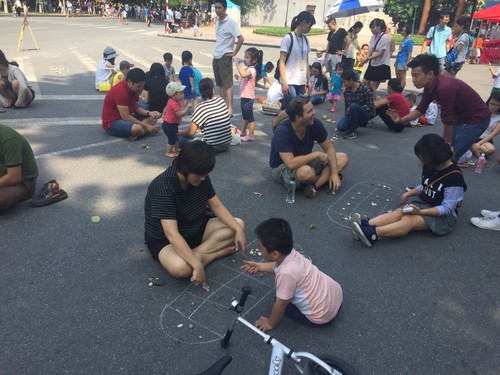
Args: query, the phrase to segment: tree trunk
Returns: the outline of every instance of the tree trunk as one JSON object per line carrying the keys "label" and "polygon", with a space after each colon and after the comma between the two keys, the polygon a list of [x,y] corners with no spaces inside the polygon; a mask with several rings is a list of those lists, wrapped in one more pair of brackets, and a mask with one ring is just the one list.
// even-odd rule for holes
{"label": "tree trunk", "polygon": [[419,29],[417,34],[420,35],[425,35],[426,31],[426,26],[431,6],[431,0],[425,0],[423,7],[421,20],[420,23]]}
{"label": "tree trunk", "polygon": [[457,0],[457,7],[454,20],[455,20],[459,19],[462,15],[464,10],[465,4],[465,0]]}

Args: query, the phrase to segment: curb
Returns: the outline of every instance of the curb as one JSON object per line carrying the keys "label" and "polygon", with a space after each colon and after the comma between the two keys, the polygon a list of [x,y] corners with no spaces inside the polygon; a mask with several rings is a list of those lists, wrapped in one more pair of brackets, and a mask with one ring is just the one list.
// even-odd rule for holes
{"label": "curb", "polygon": [[[202,41],[206,41],[215,42],[215,39],[211,38],[207,38],[190,36],[183,36],[181,37],[170,34],[158,33],[157,36],[162,37],[177,39],[184,39]],[[256,42],[250,42],[244,41],[242,45],[253,46],[265,47],[272,48],[280,48],[279,44],[272,43]]]}

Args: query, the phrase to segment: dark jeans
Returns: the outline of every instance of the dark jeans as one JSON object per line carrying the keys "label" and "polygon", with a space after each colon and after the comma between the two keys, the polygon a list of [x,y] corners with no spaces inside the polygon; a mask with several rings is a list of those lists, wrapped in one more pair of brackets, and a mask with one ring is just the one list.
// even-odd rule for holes
{"label": "dark jeans", "polygon": [[345,65],[344,71],[345,70],[353,70],[354,65],[355,61],[355,59],[353,58],[348,58],[344,56],[342,56],[342,61]]}
{"label": "dark jeans", "polygon": [[341,132],[348,131],[355,132],[359,126],[365,126],[368,122],[369,118],[369,114],[367,110],[360,105],[356,103],[352,103],[348,109],[345,116],[342,117],[338,123],[337,130]]}
{"label": "dark jeans", "polygon": [[[291,319],[298,323],[311,327],[322,327],[327,325],[331,323],[335,318],[328,322],[327,323],[319,324],[311,322],[297,307],[297,306],[291,303],[290,303],[286,306],[285,315],[286,316]],[[340,308],[339,310],[336,316],[340,313]]]}
{"label": "dark jeans", "polygon": [[388,128],[395,132],[401,132],[404,128],[403,124],[398,124],[393,121],[392,118],[385,112],[389,109],[389,105],[385,105],[381,107],[376,109],[376,113],[382,120]]}

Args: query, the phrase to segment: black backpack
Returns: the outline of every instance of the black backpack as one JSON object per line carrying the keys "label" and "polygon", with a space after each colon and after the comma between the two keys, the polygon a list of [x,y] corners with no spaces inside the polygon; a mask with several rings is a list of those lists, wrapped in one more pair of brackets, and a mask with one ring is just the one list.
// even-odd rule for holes
{"label": "black backpack", "polygon": [[[285,66],[287,62],[291,53],[293,46],[293,37],[292,32],[290,32],[286,35],[289,35],[291,40],[290,45],[288,49],[285,61]],[[274,77],[278,82],[280,79],[280,72],[279,67],[280,59],[278,59],[275,70]],[[304,36],[308,50],[309,50],[309,42],[306,36],[304,34]]]}

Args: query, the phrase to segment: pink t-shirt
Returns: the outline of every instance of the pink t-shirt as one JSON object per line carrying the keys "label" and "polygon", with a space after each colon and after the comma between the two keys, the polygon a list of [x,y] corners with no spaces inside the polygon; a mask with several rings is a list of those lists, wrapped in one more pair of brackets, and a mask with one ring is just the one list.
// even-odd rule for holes
{"label": "pink t-shirt", "polygon": [[177,101],[172,98],[168,100],[166,107],[165,114],[163,118],[164,121],[168,123],[175,124],[181,124],[182,122],[182,117],[179,117],[174,113],[181,109],[181,103]]}
{"label": "pink t-shirt", "polygon": [[305,257],[293,249],[280,265],[274,268],[276,279],[276,297],[285,300],[289,300],[312,322],[318,324],[323,324],[332,320],[337,314],[341,306],[343,299],[342,287],[335,281],[312,264],[311,260]]}
{"label": "pink t-shirt", "polygon": [[250,70],[251,74],[250,76],[243,78],[241,78],[240,85],[240,97],[242,98],[251,99],[255,99],[255,85],[256,71],[254,66],[250,66],[245,70]]}

